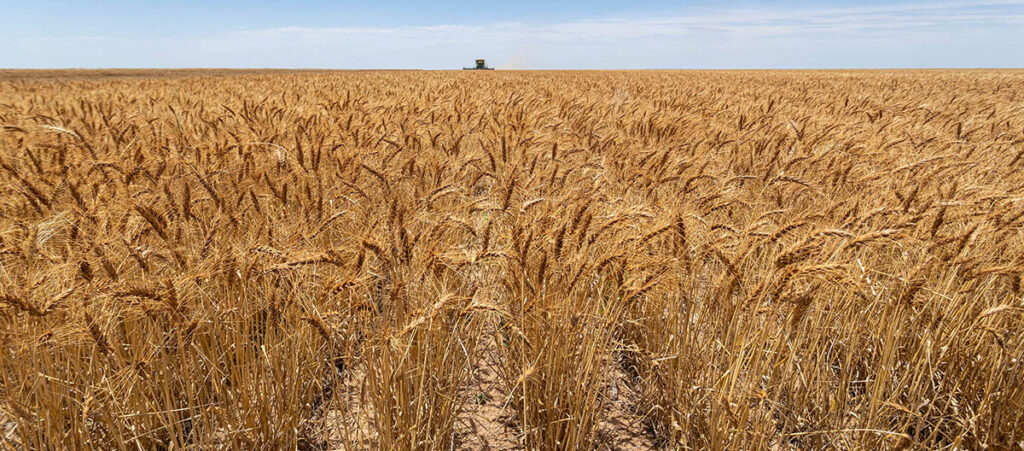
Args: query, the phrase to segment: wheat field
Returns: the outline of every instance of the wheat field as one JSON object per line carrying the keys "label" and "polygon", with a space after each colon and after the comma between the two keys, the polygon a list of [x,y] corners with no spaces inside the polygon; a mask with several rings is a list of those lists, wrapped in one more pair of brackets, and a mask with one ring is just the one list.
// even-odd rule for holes
{"label": "wheat field", "polygon": [[9,449],[882,449],[1021,449],[1024,443],[1024,71],[353,72],[111,72],[103,75],[5,72],[0,80],[0,445]]}

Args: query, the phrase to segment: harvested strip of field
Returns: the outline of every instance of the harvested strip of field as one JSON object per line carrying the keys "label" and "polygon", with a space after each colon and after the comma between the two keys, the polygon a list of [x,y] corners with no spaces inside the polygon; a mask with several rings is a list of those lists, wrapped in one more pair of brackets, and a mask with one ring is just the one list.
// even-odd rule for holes
{"label": "harvested strip of field", "polygon": [[557,72],[328,72],[192,73],[182,74],[51,75],[0,79],[0,444],[11,448],[516,449],[1013,448],[1024,444],[1024,233],[1024,71]]}

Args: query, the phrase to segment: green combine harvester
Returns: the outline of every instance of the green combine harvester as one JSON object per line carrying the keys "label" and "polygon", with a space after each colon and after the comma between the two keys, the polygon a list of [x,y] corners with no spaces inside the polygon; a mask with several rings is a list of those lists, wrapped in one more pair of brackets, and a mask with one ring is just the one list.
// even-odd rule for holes
{"label": "green combine harvester", "polygon": [[465,67],[462,69],[467,70],[494,70],[494,68],[488,67],[486,66],[485,61],[484,59],[475,59],[476,63],[475,67]]}

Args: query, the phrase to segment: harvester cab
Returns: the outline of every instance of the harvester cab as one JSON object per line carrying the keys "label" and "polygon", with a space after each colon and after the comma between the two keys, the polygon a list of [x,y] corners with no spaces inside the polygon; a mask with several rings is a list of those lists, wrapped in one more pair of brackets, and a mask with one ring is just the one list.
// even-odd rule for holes
{"label": "harvester cab", "polygon": [[477,59],[475,60],[476,64],[475,67],[465,67],[462,69],[467,70],[494,70],[494,69],[486,66],[485,61],[484,59]]}

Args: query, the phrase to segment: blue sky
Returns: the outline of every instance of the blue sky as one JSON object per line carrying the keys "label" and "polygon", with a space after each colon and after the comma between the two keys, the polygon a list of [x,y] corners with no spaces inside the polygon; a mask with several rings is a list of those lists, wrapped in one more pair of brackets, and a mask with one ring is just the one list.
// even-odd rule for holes
{"label": "blue sky", "polygon": [[490,1],[292,1],[94,1],[0,0],[0,68],[187,67],[381,68],[450,69],[470,65],[475,57],[487,57],[489,65],[504,69],[759,68],[982,67],[1024,67],[1024,0],[921,0],[886,2],[806,1],[672,2],[648,0],[551,2],[531,0],[499,3]]}

